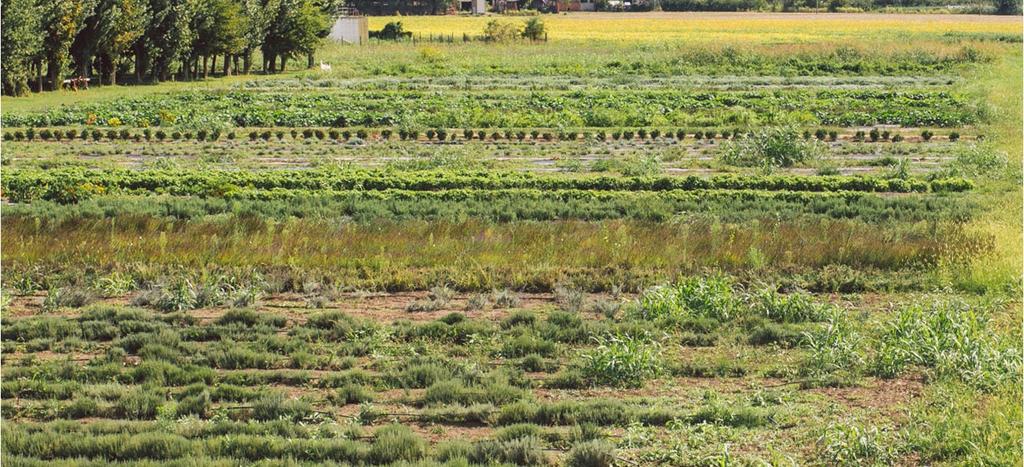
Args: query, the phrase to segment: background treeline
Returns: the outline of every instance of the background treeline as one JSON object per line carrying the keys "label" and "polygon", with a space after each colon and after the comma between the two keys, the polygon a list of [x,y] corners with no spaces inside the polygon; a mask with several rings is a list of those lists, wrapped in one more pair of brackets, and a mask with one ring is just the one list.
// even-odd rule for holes
{"label": "background treeline", "polygon": [[[1021,14],[1021,0],[969,0],[965,2],[951,2],[940,0],[659,0],[633,1],[628,7],[605,0],[596,0],[595,4],[597,11],[650,11],[654,10],[673,11],[799,11],[810,10],[819,11],[932,10],[972,13]],[[367,15],[435,15],[449,12],[452,4],[446,0],[351,0],[346,4]],[[556,0],[520,0],[518,8],[548,12],[557,12]]]}
{"label": "background treeline", "polygon": [[235,69],[249,74],[256,56],[261,57],[263,71],[283,70],[288,59],[306,55],[310,64],[318,42],[328,34],[332,17],[340,6],[340,0],[2,0],[2,85],[4,94],[21,95],[31,90],[58,89],[66,76],[94,77],[92,83],[118,83],[119,77],[129,73],[135,82],[156,82],[174,79],[189,80],[217,71],[218,63],[222,73],[231,74]]}

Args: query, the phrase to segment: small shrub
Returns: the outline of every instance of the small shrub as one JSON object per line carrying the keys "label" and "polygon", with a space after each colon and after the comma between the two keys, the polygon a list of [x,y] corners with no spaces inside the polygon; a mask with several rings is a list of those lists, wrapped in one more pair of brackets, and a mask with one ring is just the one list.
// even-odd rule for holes
{"label": "small shrub", "polygon": [[520,298],[515,292],[509,289],[504,289],[492,292],[492,298],[495,308],[500,309],[517,308],[520,304]]}
{"label": "small shrub", "polygon": [[335,400],[339,403],[344,404],[360,404],[373,401],[373,393],[364,387],[364,386],[352,383],[348,383],[337,391]]}
{"label": "small shrub", "polygon": [[778,167],[788,167],[818,159],[825,153],[824,145],[817,141],[810,141],[798,139],[795,129],[782,127],[774,127],[760,130],[751,137],[727,143],[720,157],[723,162],[731,165],[751,167],[759,167],[767,169]]}
{"label": "small shrub", "polygon": [[484,309],[488,303],[488,298],[486,294],[475,293],[477,294],[471,294],[467,301],[466,308],[467,311],[475,311]]}
{"label": "small shrub", "polygon": [[71,286],[50,290],[43,302],[43,308],[47,310],[55,310],[59,308],[80,308],[94,301],[96,296],[89,290],[81,287]]}
{"label": "small shrub", "polygon": [[555,300],[563,310],[577,312],[583,309],[585,299],[585,295],[583,291],[577,288],[566,285],[557,285],[554,290],[554,296]]}
{"label": "small shrub", "polygon": [[573,446],[566,456],[565,463],[566,467],[611,467],[616,465],[616,457],[614,447],[609,442],[602,440],[592,440],[579,443]]}
{"label": "small shrub", "polygon": [[507,464],[528,466],[533,465],[547,465],[549,462],[538,439],[534,437],[528,437],[502,441],[484,441],[477,443],[470,459],[474,464],[493,465],[503,465]]}
{"label": "small shrub", "polygon": [[960,136],[959,132],[954,131],[949,134],[948,138],[950,142],[955,142],[959,140]]}
{"label": "small shrub", "polygon": [[407,427],[400,425],[388,425],[377,430],[374,435],[374,439],[369,452],[369,460],[375,464],[388,465],[399,462],[416,462],[423,458],[426,452],[426,444]]}

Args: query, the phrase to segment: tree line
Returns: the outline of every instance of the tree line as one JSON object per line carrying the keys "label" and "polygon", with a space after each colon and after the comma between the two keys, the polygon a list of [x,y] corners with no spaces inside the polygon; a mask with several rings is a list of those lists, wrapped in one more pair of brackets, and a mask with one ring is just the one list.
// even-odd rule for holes
{"label": "tree line", "polygon": [[67,76],[92,78],[93,82],[117,84],[127,72],[135,82],[157,82],[175,79],[190,80],[205,77],[219,69],[226,75],[251,72],[256,51],[262,58],[261,69],[267,72],[284,70],[287,61],[305,55],[311,67],[318,42],[329,33],[332,20],[341,7],[341,0],[0,0],[3,15],[0,71],[4,95],[23,95],[32,90],[59,89]]}

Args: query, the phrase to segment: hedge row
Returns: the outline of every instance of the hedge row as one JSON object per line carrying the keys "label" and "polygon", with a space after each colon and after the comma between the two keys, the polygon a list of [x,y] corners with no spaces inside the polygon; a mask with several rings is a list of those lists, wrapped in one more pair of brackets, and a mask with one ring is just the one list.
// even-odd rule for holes
{"label": "hedge row", "polygon": [[5,174],[2,185],[5,196],[19,202],[40,199],[62,202],[74,202],[95,195],[112,193],[189,195],[218,197],[241,191],[268,192],[279,190],[308,192],[401,190],[416,191],[468,190],[479,191],[519,189],[550,190],[615,191],[763,190],[770,191],[833,192],[843,191],[908,193],[966,191],[973,187],[972,181],[960,178],[929,181],[914,179],[888,179],[858,176],[799,176],[795,175],[765,176],[732,175],[669,177],[635,177],[538,175],[524,172],[464,171],[437,170],[414,172],[395,172],[383,170],[347,170],[321,169],[305,171],[287,170],[243,171],[174,169],[167,170],[90,169],[72,167],[53,169],[24,169]]}

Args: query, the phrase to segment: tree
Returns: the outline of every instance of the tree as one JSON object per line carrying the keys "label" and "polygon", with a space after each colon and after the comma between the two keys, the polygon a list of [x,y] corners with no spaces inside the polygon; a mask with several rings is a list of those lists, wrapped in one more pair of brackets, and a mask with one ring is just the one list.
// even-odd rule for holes
{"label": "tree", "polygon": [[243,4],[242,43],[243,72],[247,74],[251,72],[252,53],[261,47],[269,33],[272,22],[277,18],[281,5],[281,0],[243,0]]}
{"label": "tree", "polygon": [[69,61],[69,53],[72,44],[85,25],[85,19],[93,13],[96,4],[95,0],[39,0],[39,14],[42,22],[43,44],[44,53],[47,64],[47,76],[53,90],[58,88],[62,80],[61,76]]}
{"label": "tree", "polygon": [[118,63],[123,54],[145,33],[145,28],[148,23],[149,10],[146,0],[102,0],[97,12],[99,20],[97,50],[104,59],[109,70],[111,84],[116,85]]}
{"label": "tree", "polygon": [[206,61],[208,57],[213,56],[215,62],[217,54],[224,54],[226,63],[230,63],[226,55],[240,52],[244,44],[243,14],[241,5],[233,0],[202,0],[202,5],[193,21],[195,29],[195,40],[193,44],[194,53],[203,57],[203,73],[206,78],[208,70]]}
{"label": "tree", "polygon": [[3,12],[3,20],[0,24],[0,54],[4,58],[0,63],[0,74],[2,78],[3,93],[17,96],[26,94],[29,90],[28,81],[31,71],[32,62],[42,54],[42,34],[39,11],[33,0],[1,0],[0,8]]}
{"label": "tree", "polygon": [[1002,15],[1020,15],[1022,12],[1022,4],[1021,0],[995,0],[996,13]]}
{"label": "tree", "polygon": [[542,39],[546,33],[545,25],[539,17],[533,17],[527,20],[526,20],[522,34],[524,38],[536,41]]}
{"label": "tree", "polygon": [[267,36],[263,42],[262,49],[264,57],[264,69],[270,71],[275,69],[276,58],[280,57],[281,61],[280,70],[284,70],[288,59],[313,52],[322,38],[321,34],[329,25],[329,16],[310,0],[282,0],[276,19],[271,24]]}
{"label": "tree", "polygon": [[134,45],[136,58],[135,63],[137,79],[142,80],[148,76],[152,81],[168,80],[176,72],[178,62],[182,60],[191,44],[193,34],[190,28],[191,17],[196,8],[190,0],[149,0],[148,5],[149,15],[145,33]]}

